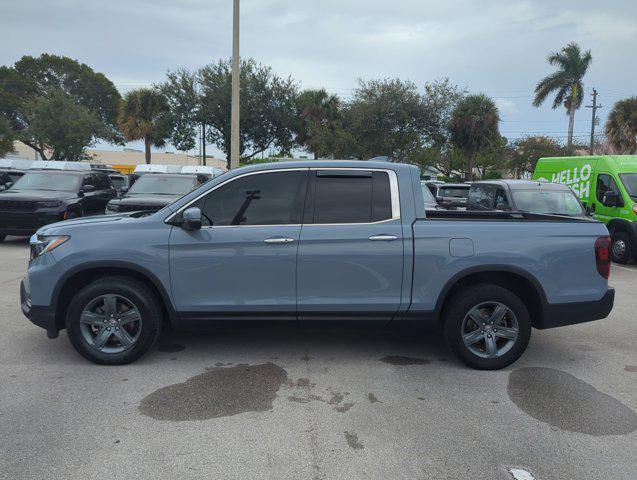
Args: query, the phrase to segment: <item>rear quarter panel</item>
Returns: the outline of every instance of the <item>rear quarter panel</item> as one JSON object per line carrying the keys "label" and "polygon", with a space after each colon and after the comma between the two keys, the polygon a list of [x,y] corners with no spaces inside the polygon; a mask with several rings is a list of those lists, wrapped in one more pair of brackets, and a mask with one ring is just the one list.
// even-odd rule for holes
{"label": "rear quarter panel", "polygon": [[[595,238],[608,235],[607,227],[597,222],[568,222],[484,220],[418,220],[413,224],[414,244],[414,273],[411,311],[432,311],[445,287],[455,277],[478,268],[487,270],[516,270],[535,280],[541,287],[549,304],[599,300],[607,290],[607,281],[597,272],[594,247]],[[469,239],[473,244],[473,256],[451,256],[450,249],[450,239]]]}

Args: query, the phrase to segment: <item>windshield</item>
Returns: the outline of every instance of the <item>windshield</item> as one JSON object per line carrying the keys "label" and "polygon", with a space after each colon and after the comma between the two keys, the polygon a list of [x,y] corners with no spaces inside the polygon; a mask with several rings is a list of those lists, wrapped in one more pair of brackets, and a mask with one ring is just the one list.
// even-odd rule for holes
{"label": "windshield", "polygon": [[189,192],[195,188],[195,179],[187,176],[182,177],[170,176],[163,176],[160,174],[145,174],[138,179],[129,191],[129,194],[148,194],[171,195],[183,195]]}
{"label": "windshield", "polygon": [[444,197],[449,197],[464,198],[468,197],[469,192],[469,188],[455,187],[440,187],[439,190],[438,195]]}
{"label": "windshield", "polygon": [[80,175],[58,174],[51,172],[28,172],[16,181],[12,188],[15,190],[38,190],[61,191],[77,191]]}
{"label": "windshield", "polygon": [[431,192],[427,186],[423,184],[422,185],[422,190],[425,204],[436,204],[436,202]]}
{"label": "windshield", "polygon": [[622,182],[630,197],[637,200],[637,173],[624,173],[619,175]]}
{"label": "windshield", "polygon": [[581,205],[575,196],[570,190],[566,191],[552,190],[512,190],[512,195],[518,210],[532,213],[561,215],[570,216],[584,216],[585,213]]}

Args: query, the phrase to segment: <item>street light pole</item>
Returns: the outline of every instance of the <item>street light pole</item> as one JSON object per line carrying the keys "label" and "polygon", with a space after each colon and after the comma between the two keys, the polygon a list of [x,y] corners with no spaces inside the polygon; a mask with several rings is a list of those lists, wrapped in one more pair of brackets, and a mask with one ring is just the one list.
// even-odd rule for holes
{"label": "street light pole", "polygon": [[239,0],[233,0],[233,35],[232,74],[232,95],[231,118],[231,147],[230,149],[231,155],[229,168],[231,169],[239,167],[240,144],[239,138],[239,103],[240,99],[239,78],[240,67],[239,48]]}

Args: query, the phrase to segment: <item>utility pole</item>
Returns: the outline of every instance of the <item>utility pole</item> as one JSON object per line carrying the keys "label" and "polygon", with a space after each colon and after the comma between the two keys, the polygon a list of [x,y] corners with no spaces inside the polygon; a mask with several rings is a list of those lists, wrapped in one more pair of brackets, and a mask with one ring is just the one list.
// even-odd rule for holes
{"label": "utility pole", "polygon": [[592,110],[591,130],[590,137],[589,155],[593,155],[594,141],[594,134],[596,122],[597,120],[596,113],[598,109],[604,107],[601,105],[597,105],[597,98],[598,92],[594,87],[592,95],[593,99],[592,105],[586,105],[586,108],[591,108]]}
{"label": "utility pole", "polygon": [[205,123],[201,123],[201,132],[202,152],[202,161],[201,165],[206,166],[206,127]]}
{"label": "utility pole", "polygon": [[233,0],[233,34],[232,75],[232,87],[231,126],[231,155],[229,168],[231,169],[239,167],[240,138],[239,133],[239,104],[240,98],[239,79],[240,69],[239,46],[239,29],[240,25],[239,18],[239,0]]}

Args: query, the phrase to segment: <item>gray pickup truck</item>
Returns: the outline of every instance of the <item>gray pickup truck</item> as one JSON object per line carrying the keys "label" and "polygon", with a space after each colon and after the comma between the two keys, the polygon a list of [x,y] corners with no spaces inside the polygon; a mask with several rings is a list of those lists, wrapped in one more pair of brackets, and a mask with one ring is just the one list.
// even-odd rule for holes
{"label": "gray pickup truck", "polygon": [[459,359],[473,368],[498,370],[514,362],[526,349],[533,327],[542,329],[605,318],[613,308],[614,292],[607,282],[610,269],[608,233],[604,225],[591,219],[507,212],[426,211],[417,167],[403,164],[353,161],[309,161],[268,164],[236,169],[214,179],[154,214],[132,213],[71,220],[42,227],[31,239],[31,260],[20,290],[23,314],[54,338],[64,327],[74,348],[88,359],[101,364],[123,364],[137,359],[154,345],[165,321],[176,329],[198,329],[216,320],[291,320],[297,322],[323,320],[356,321],[362,319],[399,323],[411,320],[442,322],[447,342]]}

